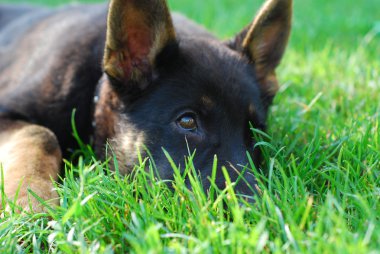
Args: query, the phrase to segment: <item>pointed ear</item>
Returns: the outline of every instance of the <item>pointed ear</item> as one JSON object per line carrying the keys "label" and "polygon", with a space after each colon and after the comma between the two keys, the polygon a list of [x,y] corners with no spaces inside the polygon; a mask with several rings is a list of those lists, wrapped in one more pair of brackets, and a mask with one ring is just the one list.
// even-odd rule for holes
{"label": "pointed ear", "polygon": [[107,32],[104,59],[103,60],[104,70],[111,79],[128,86],[130,84],[138,85],[140,89],[145,88],[151,79],[156,57],[165,46],[175,42],[175,33],[170,14],[165,0],[111,0],[109,8],[107,27]]}
{"label": "pointed ear", "polygon": [[275,69],[279,64],[285,50],[290,32],[292,15],[292,0],[267,0],[258,13],[251,25],[246,28],[231,41],[229,43],[229,47],[238,51],[247,56],[253,64],[259,81],[264,98],[270,98],[274,96],[278,89],[278,84],[275,73]]}

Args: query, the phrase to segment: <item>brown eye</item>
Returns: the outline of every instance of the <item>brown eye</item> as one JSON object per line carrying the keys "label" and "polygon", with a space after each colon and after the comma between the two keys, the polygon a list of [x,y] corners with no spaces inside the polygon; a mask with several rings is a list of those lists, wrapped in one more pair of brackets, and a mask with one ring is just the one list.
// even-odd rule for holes
{"label": "brown eye", "polygon": [[184,115],[177,119],[177,125],[181,128],[187,131],[195,131],[197,128],[197,124],[194,116],[190,115]]}

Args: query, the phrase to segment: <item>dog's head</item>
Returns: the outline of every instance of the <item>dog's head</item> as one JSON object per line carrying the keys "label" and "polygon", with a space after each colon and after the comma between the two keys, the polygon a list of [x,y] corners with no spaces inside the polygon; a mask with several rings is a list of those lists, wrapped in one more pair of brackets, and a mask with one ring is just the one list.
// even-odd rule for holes
{"label": "dog's head", "polygon": [[[217,155],[220,166],[225,165],[233,182],[241,174],[242,170],[248,163],[247,152],[251,153],[254,162],[259,163],[259,151],[253,149],[255,143],[250,128],[250,124],[255,128],[264,129],[268,108],[278,88],[275,70],[281,59],[289,36],[291,19],[292,0],[268,0],[258,13],[254,21],[231,41],[221,42],[209,36],[203,36],[197,31],[183,33],[174,28],[171,16],[164,0],[112,0],[110,5],[104,62],[105,78],[101,87],[100,97],[95,114],[97,124],[96,135],[100,145],[108,138],[119,162],[120,170],[126,172],[137,162],[137,153],[148,150],[151,154],[162,178],[171,178],[173,173],[163,152],[162,147],[169,153],[175,162],[183,165],[185,156],[196,149],[194,162],[203,179],[210,177],[214,155]],[[253,194],[242,180],[237,186],[237,190],[246,194]],[[216,183],[222,188],[225,181],[222,173],[217,171]],[[255,179],[248,173],[243,174],[249,184],[254,185]],[[204,180],[205,188],[210,184]]]}

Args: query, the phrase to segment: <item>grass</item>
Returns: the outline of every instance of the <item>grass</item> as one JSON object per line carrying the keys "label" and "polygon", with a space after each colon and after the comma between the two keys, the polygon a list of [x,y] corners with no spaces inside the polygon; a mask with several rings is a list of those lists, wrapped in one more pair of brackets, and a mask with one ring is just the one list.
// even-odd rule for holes
{"label": "grass", "polygon": [[[94,161],[85,145],[82,149],[83,156],[76,165],[66,162],[66,178],[57,186],[61,199],[61,206],[43,214],[20,215],[5,213],[0,223],[0,253],[45,253],[50,252],[79,253],[215,253],[380,253],[380,129],[380,103],[380,19],[376,0],[350,1],[304,0],[295,2],[295,14],[293,34],[287,53],[278,71],[282,86],[271,110],[268,133],[261,144],[266,153],[266,164],[260,169],[252,169],[261,190],[254,205],[240,206],[231,186],[225,190],[213,190],[220,195],[207,197],[199,184],[189,161],[188,173],[193,182],[193,192],[185,188],[179,170],[175,167],[174,191],[169,191],[164,181],[156,181],[150,173],[141,169],[150,162],[142,158],[134,175],[122,177],[107,170],[107,164]],[[170,7],[185,13],[215,32],[223,38],[230,37],[251,20],[254,12],[262,1],[242,0],[172,1]],[[64,3],[60,0],[43,0],[35,2],[53,5]]]}

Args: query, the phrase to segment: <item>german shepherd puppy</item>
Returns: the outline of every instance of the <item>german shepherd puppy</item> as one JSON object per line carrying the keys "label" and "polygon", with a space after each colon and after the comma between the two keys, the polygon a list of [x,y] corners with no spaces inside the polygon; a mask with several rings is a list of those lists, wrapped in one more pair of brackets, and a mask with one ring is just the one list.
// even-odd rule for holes
{"label": "german shepherd puppy", "polygon": [[[252,187],[255,183],[254,177],[242,168],[248,164],[246,153],[250,153],[256,164],[260,161],[258,151],[253,149],[255,142],[252,138],[249,122],[256,128],[264,130],[268,109],[278,88],[275,72],[284,52],[290,32],[292,11],[292,0],[267,0],[253,21],[234,38],[228,41],[222,42],[193,22],[178,14],[170,14],[165,0],[111,0],[107,11],[106,5],[93,5],[71,6],[54,10],[34,7],[0,5],[0,159],[3,169],[3,188],[8,198],[14,198],[18,192],[17,202],[20,206],[38,211],[42,209],[38,201],[33,198],[29,207],[28,188],[32,190],[43,199],[58,205],[57,195],[51,179],[58,180],[62,159],[70,148],[75,148],[76,142],[72,137],[71,120],[72,110],[76,109],[75,121],[80,137],[87,142],[92,140],[97,154],[104,159],[105,143],[110,144],[117,158],[120,172],[128,174],[137,160],[138,150],[147,156],[147,149],[154,159],[161,178],[169,180],[172,176],[172,170],[162,150],[167,150],[177,164],[184,163],[184,156],[188,154],[188,148],[197,150],[194,162],[206,189],[210,184],[207,179],[211,172],[214,154],[218,156],[219,166],[226,166],[233,182],[241,176],[247,180],[236,183],[236,191],[248,195],[253,195]],[[223,188],[225,180],[221,172],[217,172],[216,184]]]}

